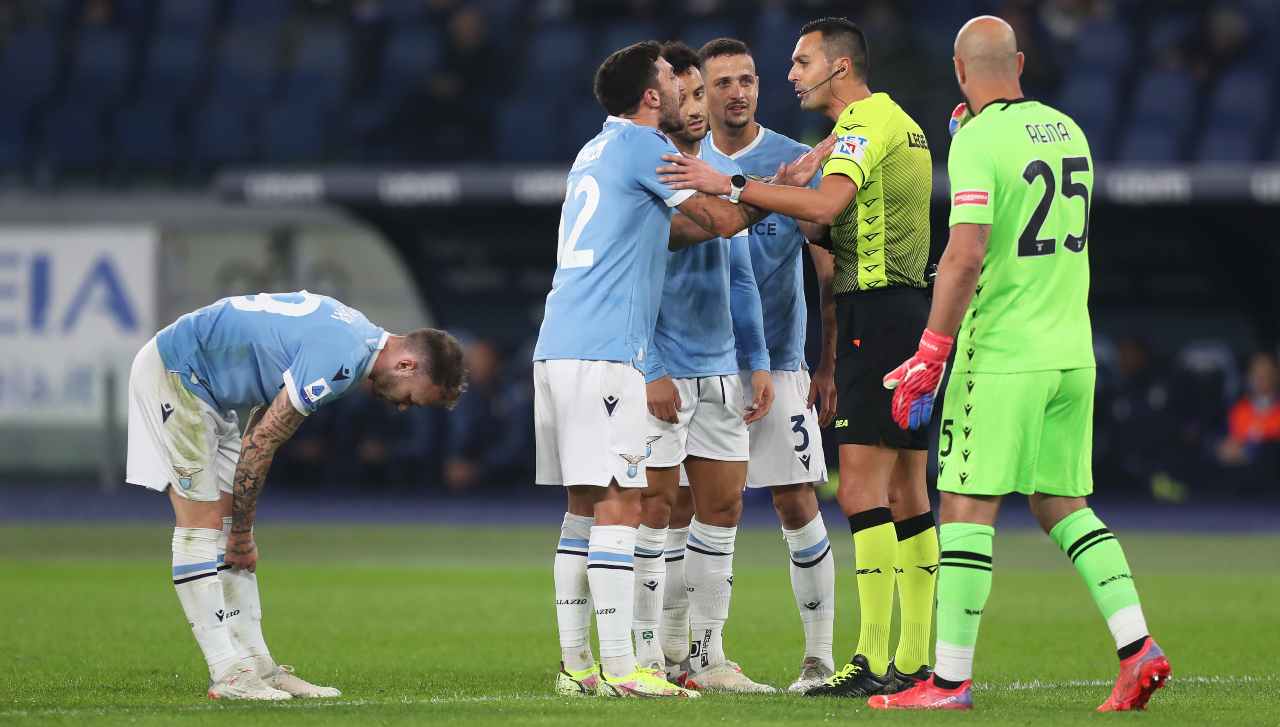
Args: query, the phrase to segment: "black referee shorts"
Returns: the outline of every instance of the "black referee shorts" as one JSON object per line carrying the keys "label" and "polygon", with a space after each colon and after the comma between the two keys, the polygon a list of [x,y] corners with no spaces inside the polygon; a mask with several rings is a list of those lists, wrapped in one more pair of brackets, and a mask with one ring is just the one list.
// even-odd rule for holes
{"label": "black referee shorts", "polygon": [[900,429],[891,417],[892,392],[883,387],[883,377],[916,352],[920,338],[927,323],[930,302],[925,289],[892,287],[883,289],[842,294],[836,297],[837,323],[836,385],[838,391],[837,414],[834,426],[839,444],[884,445],[895,449],[926,450],[928,446],[928,427],[913,431]]}

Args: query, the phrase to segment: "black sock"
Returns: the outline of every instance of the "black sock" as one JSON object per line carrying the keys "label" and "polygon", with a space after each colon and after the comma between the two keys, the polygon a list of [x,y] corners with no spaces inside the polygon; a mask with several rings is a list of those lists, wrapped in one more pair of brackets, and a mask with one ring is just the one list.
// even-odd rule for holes
{"label": "black sock", "polygon": [[961,686],[964,682],[959,682],[947,680],[940,677],[935,673],[932,676],[935,686],[945,689],[955,689]]}
{"label": "black sock", "polygon": [[1117,650],[1117,654],[1120,660],[1124,660],[1140,652],[1149,638],[1149,634]]}

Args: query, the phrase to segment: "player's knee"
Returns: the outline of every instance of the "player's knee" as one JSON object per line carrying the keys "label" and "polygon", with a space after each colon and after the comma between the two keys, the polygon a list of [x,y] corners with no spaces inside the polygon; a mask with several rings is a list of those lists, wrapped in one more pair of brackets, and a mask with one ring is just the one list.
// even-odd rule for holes
{"label": "player's knee", "polygon": [[1033,515],[1044,532],[1048,534],[1060,521],[1069,515],[1087,506],[1087,501],[1083,498],[1052,496],[1035,493],[1028,498],[1028,504]]}
{"label": "player's knee", "polygon": [[[688,527],[694,515],[694,504],[692,498],[686,495],[678,498],[671,510],[670,521],[670,527],[675,528],[679,528]],[[687,488],[683,488],[683,492],[687,493]]]}
{"label": "player's knee", "polygon": [[816,497],[810,487],[806,485],[798,485],[775,488],[773,495],[773,506],[783,528],[790,530],[798,529],[809,523],[817,513],[817,504]]}
{"label": "player's knee", "polygon": [[740,491],[717,493],[711,497],[703,497],[697,504],[697,519],[704,524],[724,527],[733,527],[737,525],[740,519],[742,511],[742,499]]}
{"label": "player's knee", "polygon": [[650,527],[666,527],[671,520],[674,501],[674,497],[669,497],[664,494],[647,495],[642,497],[641,514],[642,522]]}

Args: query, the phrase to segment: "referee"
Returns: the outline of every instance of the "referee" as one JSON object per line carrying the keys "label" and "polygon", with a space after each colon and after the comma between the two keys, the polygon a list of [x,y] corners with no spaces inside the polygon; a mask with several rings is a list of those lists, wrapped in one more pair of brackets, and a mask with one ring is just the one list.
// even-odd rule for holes
{"label": "referee", "polygon": [[[882,386],[882,376],[916,351],[919,333],[929,314],[924,274],[929,251],[929,208],[932,185],[932,159],[922,129],[885,93],[872,93],[868,86],[867,40],[859,27],[845,18],[826,18],[805,24],[794,52],[790,79],[804,109],[820,111],[835,121],[835,145],[817,189],[771,185],[720,175],[698,160],[668,157],[670,165],[660,169],[674,188],[695,188],[708,194],[722,194],[776,213],[829,226],[836,267],[834,286],[837,297],[837,433],[839,437],[840,479],[838,498],[853,534],[861,620],[858,646],[849,664],[808,695],[863,697],[900,690],[930,676],[927,664],[939,546],[925,486],[927,430],[903,431],[891,419],[891,393]],[[895,579],[901,602],[901,638],[891,661],[889,647]]]}

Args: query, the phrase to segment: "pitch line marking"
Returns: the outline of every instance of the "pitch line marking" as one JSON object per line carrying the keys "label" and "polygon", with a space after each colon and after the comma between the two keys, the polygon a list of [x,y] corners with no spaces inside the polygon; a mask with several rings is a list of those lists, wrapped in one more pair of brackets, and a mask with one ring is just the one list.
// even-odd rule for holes
{"label": "pitch line marking", "polygon": [[[462,704],[509,702],[558,702],[573,701],[569,698],[547,694],[514,693],[503,695],[466,695],[389,699],[357,699],[333,701],[297,699],[272,704],[271,709],[298,710],[375,706]],[[171,712],[197,713],[238,707],[240,702],[228,702],[223,704],[171,705],[131,705],[109,708],[77,708],[13,709],[0,711],[0,717],[67,716],[112,716],[124,713],[163,708]],[[1020,691],[1112,686],[1113,680],[1019,681],[1000,684],[977,684],[974,691]],[[1280,674],[1271,675],[1215,676],[1201,675],[1171,678],[1173,682],[1199,685],[1255,683],[1267,683],[1280,681]],[[245,706],[257,704],[244,701]]]}

